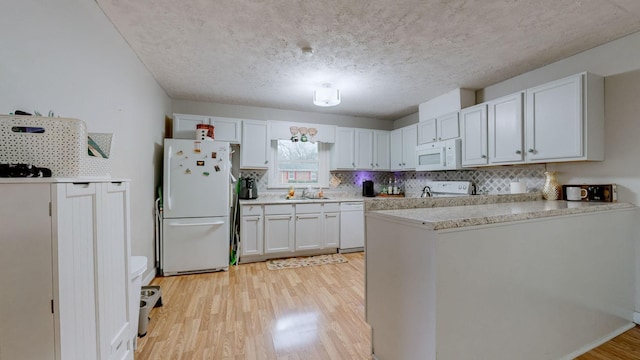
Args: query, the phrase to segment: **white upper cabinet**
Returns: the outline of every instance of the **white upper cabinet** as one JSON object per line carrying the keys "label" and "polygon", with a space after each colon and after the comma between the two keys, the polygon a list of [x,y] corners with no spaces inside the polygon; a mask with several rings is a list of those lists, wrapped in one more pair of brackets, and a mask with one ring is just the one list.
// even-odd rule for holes
{"label": "white upper cabinet", "polygon": [[354,128],[345,128],[339,127],[337,130],[336,141],[331,151],[332,155],[332,170],[340,169],[343,170],[389,170],[389,131]]}
{"label": "white upper cabinet", "polygon": [[174,114],[173,123],[173,138],[180,139],[196,139],[196,126],[199,124],[205,124],[214,125],[214,139],[218,141],[225,141],[238,144],[241,142],[241,128],[242,120],[238,119],[198,115],[180,114]]}
{"label": "white upper cabinet", "polygon": [[390,132],[381,130],[375,130],[373,134],[374,138],[373,155],[373,170],[390,170]]}
{"label": "white upper cabinet", "polygon": [[415,170],[415,162],[418,131],[418,124],[415,124],[391,131],[390,136],[390,170],[394,171],[401,170]]}
{"label": "white upper cabinet", "polygon": [[486,165],[488,160],[487,151],[487,104],[481,104],[469,108],[463,109],[460,113],[462,128],[462,166],[469,166]]}
{"label": "white upper cabinet", "polygon": [[373,155],[373,143],[374,141],[373,130],[365,129],[355,129],[355,169],[363,169],[370,170],[374,168]]}
{"label": "white upper cabinet", "polygon": [[580,160],[604,160],[604,83],[602,77],[586,73],[582,73],[535,87],[526,91],[526,128],[525,132],[526,146],[526,162],[550,162]]}
{"label": "white upper cabinet", "polygon": [[418,144],[423,144],[437,141],[437,122],[436,118],[432,118],[424,121],[420,121],[418,124]]}
{"label": "white upper cabinet", "polygon": [[332,157],[331,166],[332,170],[342,169],[343,170],[353,170],[356,168],[355,159],[355,129],[339,127],[336,132],[336,141],[331,150]]}
{"label": "white upper cabinet", "polygon": [[489,163],[494,164],[511,163],[520,163],[524,161],[523,140],[523,92],[519,92],[514,94],[507,96],[488,102],[488,127]]}
{"label": "white upper cabinet", "polygon": [[451,139],[460,137],[459,114],[457,111],[438,117],[429,119],[419,122],[418,127],[418,144],[422,144]]}
{"label": "white upper cabinet", "polygon": [[268,138],[268,124],[266,121],[248,120],[243,121],[242,137],[240,167],[244,169],[264,169],[268,168],[269,141]]}

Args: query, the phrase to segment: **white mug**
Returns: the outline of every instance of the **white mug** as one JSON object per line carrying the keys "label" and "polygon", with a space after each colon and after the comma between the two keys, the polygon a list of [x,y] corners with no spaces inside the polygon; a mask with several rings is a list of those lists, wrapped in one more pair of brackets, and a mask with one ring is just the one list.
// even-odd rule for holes
{"label": "white mug", "polygon": [[586,189],[583,189],[579,187],[566,187],[566,200],[575,201],[579,201],[587,197],[588,193]]}

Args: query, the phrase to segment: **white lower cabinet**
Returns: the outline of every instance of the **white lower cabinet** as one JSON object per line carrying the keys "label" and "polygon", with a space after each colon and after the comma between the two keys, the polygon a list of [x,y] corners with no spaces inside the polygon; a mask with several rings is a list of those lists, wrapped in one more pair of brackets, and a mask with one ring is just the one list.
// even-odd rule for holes
{"label": "white lower cabinet", "polygon": [[75,183],[2,180],[0,184],[0,193],[4,205],[0,211],[0,224],[3,229],[3,250],[0,254],[0,284],[3,294],[0,298],[0,355],[5,359],[133,359],[133,338],[129,308],[129,259],[130,255],[129,186],[127,182],[81,182]]}
{"label": "white lower cabinet", "polygon": [[260,205],[248,205],[241,207],[241,215],[240,232],[241,236],[240,247],[241,256],[254,255],[262,255],[263,253],[264,238],[263,231],[263,207]]}
{"label": "white lower cabinet", "polygon": [[322,248],[322,203],[313,203],[311,204],[297,204],[295,208],[296,213],[295,232],[295,250],[298,251],[303,250],[318,249]]}
{"label": "white lower cabinet", "polygon": [[340,246],[340,203],[316,202],[309,201],[308,203],[279,204],[265,205],[241,204],[240,233],[240,262],[260,261],[266,259],[300,254],[309,255],[334,252]]}
{"label": "white lower cabinet", "polygon": [[293,205],[265,205],[264,210],[265,215],[264,230],[264,243],[265,253],[273,253],[290,252],[294,251],[294,210]]}
{"label": "white lower cabinet", "polygon": [[339,247],[340,237],[340,216],[339,203],[325,203],[323,206],[323,210],[322,239],[322,247],[326,249]]}

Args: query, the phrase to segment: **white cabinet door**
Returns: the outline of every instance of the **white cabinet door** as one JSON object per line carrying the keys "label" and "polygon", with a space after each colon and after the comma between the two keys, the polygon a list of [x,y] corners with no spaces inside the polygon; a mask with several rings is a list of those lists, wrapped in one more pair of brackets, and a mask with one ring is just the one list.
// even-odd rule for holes
{"label": "white cabinet door", "polygon": [[268,167],[269,146],[268,133],[268,124],[266,121],[244,120],[242,130],[242,143],[240,151],[241,155],[241,162],[240,167],[246,169],[267,169]]}
{"label": "white cabinet door", "polygon": [[374,141],[373,154],[374,170],[385,170],[385,171],[390,169],[390,135],[389,131],[376,130],[374,133]]}
{"label": "white cabinet door", "polygon": [[524,162],[523,139],[523,92],[517,93],[488,102],[488,134],[489,156],[489,163],[494,164],[508,164]]}
{"label": "white cabinet door", "polygon": [[322,218],[320,213],[311,213],[307,214],[296,214],[295,235],[295,250],[305,250],[318,249],[322,248]]}
{"label": "white cabinet door", "polygon": [[183,114],[174,114],[173,121],[173,138],[178,139],[196,139],[196,126],[199,124],[209,124],[209,118],[206,116]]}
{"label": "white cabinet door", "polygon": [[415,170],[416,164],[417,129],[417,124],[412,125],[401,128],[402,132],[402,158],[403,170]]}
{"label": "white cabinet door", "polygon": [[583,156],[583,75],[576,75],[526,90],[527,103],[526,130],[526,141],[527,161],[533,161],[550,160],[572,158],[578,158]]}
{"label": "white cabinet door", "polygon": [[240,239],[240,246],[241,256],[254,255],[262,255],[263,253],[264,240],[263,231],[263,211],[261,206],[253,205],[242,205],[241,210]]}
{"label": "white cabinet door", "polygon": [[265,253],[288,252],[292,252],[294,249],[294,226],[293,215],[265,215],[265,237]]}
{"label": "white cabinet door", "polygon": [[355,169],[355,129],[351,128],[346,128],[338,127],[336,134],[336,141],[332,148],[332,163],[331,168],[336,169],[351,170]]}
{"label": "white cabinet door", "polygon": [[214,139],[217,141],[223,141],[232,143],[237,144],[241,144],[241,125],[242,121],[239,119],[226,118],[218,117],[208,117],[209,124],[214,125]]}
{"label": "white cabinet door", "polygon": [[434,142],[437,140],[437,118],[432,118],[424,121],[420,121],[418,124],[418,143],[422,144]]}
{"label": "white cabinet door", "polygon": [[390,170],[393,171],[402,170],[403,168],[402,164],[403,154],[402,133],[402,129],[397,129],[390,132]]}
{"label": "white cabinet door", "polygon": [[265,253],[290,252],[294,251],[294,243],[295,237],[294,229],[295,225],[294,220],[294,205],[265,205],[264,210],[264,241]]}
{"label": "white cabinet door", "polygon": [[374,169],[373,152],[373,143],[374,141],[373,130],[365,129],[355,129],[355,168],[363,170],[370,170]]}
{"label": "white cabinet door", "polygon": [[418,138],[418,124],[413,124],[390,132],[390,170],[394,171],[411,170],[415,169],[415,154]]}
{"label": "white cabinet door", "polygon": [[456,110],[456,112],[450,113],[437,118],[437,129],[438,141],[441,141],[460,137],[459,120],[459,114]]}
{"label": "white cabinet door", "polygon": [[0,209],[0,227],[2,231],[2,250],[0,250],[0,319],[0,358],[9,359],[56,360],[54,340],[54,316],[51,307],[54,296],[53,291],[52,250],[52,219],[50,213],[51,189],[49,184],[1,184],[0,189],[0,196],[3,205]]}
{"label": "white cabinet door", "polygon": [[488,160],[487,151],[487,108],[486,104],[482,104],[464,109],[460,112],[462,127],[462,166],[477,165],[486,165]]}
{"label": "white cabinet door", "polygon": [[54,244],[57,244],[58,288],[58,300],[57,309],[60,333],[60,359],[96,359],[100,357],[97,325],[96,290],[96,266],[95,257],[99,231],[96,222],[99,216],[95,211],[99,206],[96,183],[65,183],[53,185],[54,191],[53,221],[54,225]]}
{"label": "white cabinet door", "polygon": [[129,302],[129,274],[130,244],[129,203],[128,182],[107,182],[97,184],[98,188],[99,199],[102,205],[98,209],[97,216],[102,220],[98,222],[99,237],[96,245],[97,251],[96,256],[97,302],[99,311],[98,324],[101,359],[133,359],[132,334],[132,322],[139,319],[130,319]]}
{"label": "white cabinet door", "polygon": [[323,240],[323,248],[338,248],[340,239],[340,212],[328,212],[324,214],[324,223],[322,228]]}

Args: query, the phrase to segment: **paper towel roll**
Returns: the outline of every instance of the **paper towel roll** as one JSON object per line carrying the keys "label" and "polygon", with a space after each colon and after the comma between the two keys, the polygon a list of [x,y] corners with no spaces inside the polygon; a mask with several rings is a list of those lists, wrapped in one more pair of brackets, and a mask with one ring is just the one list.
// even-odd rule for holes
{"label": "paper towel roll", "polygon": [[520,182],[511,182],[510,185],[510,190],[511,194],[516,194],[525,193],[527,192],[527,188],[526,183]]}

